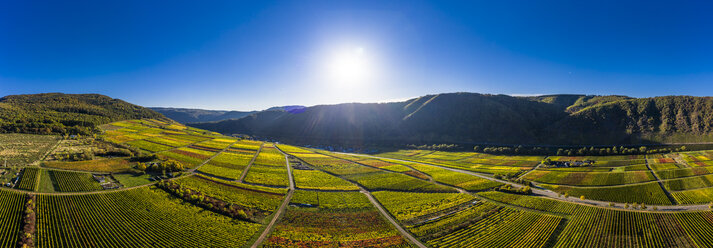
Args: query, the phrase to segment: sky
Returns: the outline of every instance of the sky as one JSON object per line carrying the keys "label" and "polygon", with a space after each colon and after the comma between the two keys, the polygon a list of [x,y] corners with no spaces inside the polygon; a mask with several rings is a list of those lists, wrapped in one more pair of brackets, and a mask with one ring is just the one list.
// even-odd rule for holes
{"label": "sky", "polygon": [[104,94],[144,106],[179,107],[230,110],[259,110],[282,105],[312,105],[348,102],[381,102],[403,100],[423,95],[452,92],[472,92],[510,95],[569,94],[626,95],[636,97],[671,95],[713,96],[713,14],[713,3],[704,1],[401,1],[147,1],[17,1],[0,1],[0,96],[49,92]]}

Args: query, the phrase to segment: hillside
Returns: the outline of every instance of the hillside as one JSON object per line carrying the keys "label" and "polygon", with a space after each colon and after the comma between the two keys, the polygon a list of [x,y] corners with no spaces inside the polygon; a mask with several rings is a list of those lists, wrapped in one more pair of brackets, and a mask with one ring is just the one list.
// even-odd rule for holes
{"label": "hillside", "polygon": [[30,133],[45,134],[55,133],[82,134],[88,134],[98,131],[97,126],[104,124],[121,120],[148,118],[165,119],[161,114],[146,108],[128,103],[122,100],[96,94],[74,94],[49,93],[45,94],[21,95],[11,95],[0,98],[0,132]]}
{"label": "hillside", "polygon": [[236,111],[214,110],[179,108],[149,107],[151,109],[161,114],[180,123],[212,122],[232,119],[238,119],[257,112],[259,111]]}
{"label": "hillside", "polygon": [[[150,109],[162,114],[167,117],[180,123],[186,124],[187,123],[214,122],[233,119],[237,119],[251,115],[262,111],[236,111],[214,110],[180,108],[179,108],[150,107]],[[296,105],[292,106],[282,106],[274,107],[264,110],[265,111],[285,111],[294,113],[303,111],[306,108],[303,106]]]}
{"label": "hillside", "polygon": [[242,133],[295,142],[319,142],[356,144],[367,143],[484,143],[507,144],[616,144],[666,142],[696,142],[712,140],[713,122],[713,100],[704,97],[672,96],[637,99],[623,96],[555,95],[532,97],[518,97],[469,93],[450,93],[419,97],[402,102],[384,103],[354,103],[308,107],[301,113],[278,111],[262,112],[236,120],[229,120],[212,123],[198,123],[191,126],[228,134]]}

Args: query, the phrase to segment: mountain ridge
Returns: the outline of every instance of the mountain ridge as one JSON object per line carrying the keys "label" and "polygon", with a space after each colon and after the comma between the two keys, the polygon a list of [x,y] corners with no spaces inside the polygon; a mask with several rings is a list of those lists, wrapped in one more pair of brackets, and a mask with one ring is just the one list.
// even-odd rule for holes
{"label": "mountain ridge", "polygon": [[524,97],[460,92],[428,95],[399,102],[383,103],[349,103],[308,107],[300,114],[282,112],[253,114],[250,118],[208,123],[196,123],[191,126],[228,134],[241,133],[294,142],[355,143],[462,143],[555,144],[559,145],[596,144],[619,144],[686,141],[690,142],[713,141],[713,97],[671,96],[638,98],[616,95],[607,96],[567,94]]}

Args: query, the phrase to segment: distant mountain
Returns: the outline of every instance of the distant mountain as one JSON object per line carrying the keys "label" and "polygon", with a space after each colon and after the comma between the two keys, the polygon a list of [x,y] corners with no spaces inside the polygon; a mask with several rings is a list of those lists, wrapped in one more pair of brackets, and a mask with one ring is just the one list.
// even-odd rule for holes
{"label": "distant mountain", "polygon": [[98,126],[107,123],[121,120],[146,118],[161,119],[166,119],[164,116],[152,110],[139,106],[131,104],[119,99],[114,99],[100,94],[75,94],[47,93],[45,94],[19,95],[11,95],[0,98],[0,132],[36,133],[41,134],[59,133],[80,134],[89,134],[98,132]]}
{"label": "distant mountain", "polygon": [[[214,110],[194,109],[182,108],[151,107],[151,109],[164,115],[169,118],[181,123],[213,122],[234,119],[238,119],[262,111],[236,111]],[[295,106],[283,106],[270,108],[263,111],[285,111],[295,113],[302,111],[306,108],[303,106],[293,105]]]}
{"label": "distant mountain", "polygon": [[670,96],[638,99],[624,96],[557,95],[529,97],[519,97],[470,93],[450,93],[419,97],[402,102],[384,103],[354,103],[331,105],[322,105],[304,108],[298,112],[281,110],[260,112],[239,119],[207,123],[197,123],[192,126],[228,134],[241,133],[279,139],[287,142],[338,143],[349,144],[360,143],[472,143],[511,144],[582,144],[587,145],[662,142],[693,142],[713,140],[713,97]]}

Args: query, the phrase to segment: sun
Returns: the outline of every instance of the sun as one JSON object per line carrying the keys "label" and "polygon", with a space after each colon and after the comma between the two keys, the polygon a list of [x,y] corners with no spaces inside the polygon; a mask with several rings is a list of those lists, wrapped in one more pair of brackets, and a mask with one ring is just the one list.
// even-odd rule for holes
{"label": "sun", "polygon": [[334,53],[328,64],[328,73],[330,82],[336,84],[343,86],[353,86],[366,83],[371,76],[372,72],[371,64],[367,55],[363,47],[356,47],[351,49],[347,49]]}

